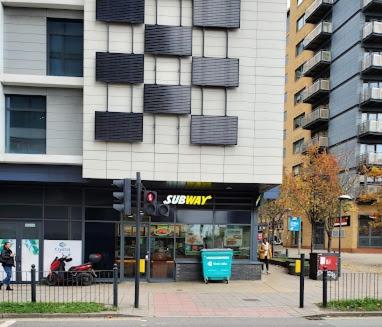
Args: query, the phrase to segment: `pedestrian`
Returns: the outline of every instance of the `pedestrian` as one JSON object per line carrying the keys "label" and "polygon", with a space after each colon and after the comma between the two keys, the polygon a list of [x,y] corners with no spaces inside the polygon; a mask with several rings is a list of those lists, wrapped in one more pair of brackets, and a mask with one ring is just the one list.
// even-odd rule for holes
{"label": "pedestrian", "polygon": [[0,257],[3,268],[6,274],[6,276],[2,282],[0,284],[0,289],[1,289],[4,283],[7,287],[6,288],[7,291],[13,291],[13,290],[10,286],[11,279],[12,275],[12,267],[14,267],[15,266],[14,255],[10,248],[11,245],[10,242],[6,242],[3,247],[3,249]]}
{"label": "pedestrian", "polygon": [[272,257],[272,250],[270,245],[266,237],[265,239],[264,237],[259,250],[259,257],[261,262],[263,262],[262,269],[263,272],[264,270],[264,264],[265,266],[267,274],[269,274],[269,259],[273,258]]}

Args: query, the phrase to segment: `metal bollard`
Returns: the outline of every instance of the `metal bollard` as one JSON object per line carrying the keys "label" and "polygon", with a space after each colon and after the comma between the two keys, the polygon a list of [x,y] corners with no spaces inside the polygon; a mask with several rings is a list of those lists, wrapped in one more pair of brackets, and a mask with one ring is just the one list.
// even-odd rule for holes
{"label": "metal bollard", "polygon": [[31,302],[36,302],[36,268],[34,264],[31,267]]}
{"label": "metal bollard", "polygon": [[323,272],[323,307],[326,308],[327,306],[327,288],[328,276],[328,272],[326,268],[325,268]]}
{"label": "metal bollard", "polygon": [[286,248],[286,258],[289,258],[289,250],[290,249]]}
{"label": "metal bollard", "polygon": [[114,307],[118,307],[118,268],[117,264],[114,264],[113,269],[113,305]]}
{"label": "metal bollard", "polygon": [[305,254],[301,254],[301,263],[300,280],[300,295],[299,299],[300,301],[299,306],[300,308],[304,308],[304,287],[305,269]]}

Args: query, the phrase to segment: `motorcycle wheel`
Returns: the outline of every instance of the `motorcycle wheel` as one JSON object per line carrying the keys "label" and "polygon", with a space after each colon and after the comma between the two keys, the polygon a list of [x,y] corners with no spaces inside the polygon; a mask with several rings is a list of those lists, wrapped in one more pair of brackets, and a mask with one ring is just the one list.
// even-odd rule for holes
{"label": "motorcycle wheel", "polygon": [[57,274],[53,273],[51,273],[47,275],[46,281],[48,286],[53,286],[57,285],[58,281],[58,277]]}
{"label": "motorcycle wheel", "polygon": [[79,285],[84,286],[90,286],[94,281],[94,277],[89,273],[83,273],[79,274],[77,278],[78,278]]}

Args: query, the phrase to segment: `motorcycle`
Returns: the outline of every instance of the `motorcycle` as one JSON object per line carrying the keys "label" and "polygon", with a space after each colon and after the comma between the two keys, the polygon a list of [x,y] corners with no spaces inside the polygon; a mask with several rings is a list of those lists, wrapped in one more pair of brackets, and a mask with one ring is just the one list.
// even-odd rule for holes
{"label": "motorcycle", "polygon": [[69,285],[73,286],[77,285],[82,286],[88,286],[94,283],[94,280],[97,276],[93,268],[93,264],[95,264],[101,261],[102,257],[100,254],[91,254],[89,257],[89,262],[76,266],[69,267],[69,271],[65,269],[66,263],[72,261],[72,258],[69,256],[55,257],[50,266],[50,271],[46,279],[48,286],[65,285]]}

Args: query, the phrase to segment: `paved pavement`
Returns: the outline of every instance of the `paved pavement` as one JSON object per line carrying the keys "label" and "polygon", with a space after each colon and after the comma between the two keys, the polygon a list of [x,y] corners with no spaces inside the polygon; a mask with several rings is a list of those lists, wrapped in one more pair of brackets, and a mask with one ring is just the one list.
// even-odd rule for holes
{"label": "paved pavement", "polygon": [[317,327],[321,326],[326,327],[380,327],[382,324],[382,318],[374,318],[346,319],[340,318],[315,321],[311,321],[301,318],[260,318],[255,320],[251,318],[184,318],[180,320],[175,318],[150,318],[148,319],[112,319],[58,320],[51,319],[47,320],[28,320],[6,321],[0,322],[0,327],[65,327],[69,326],[74,327],[150,327],[155,326],[178,327],[197,327],[201,326],[208,327],[229,327],[233,326],[248,327],[258,326],[265,327]]}

